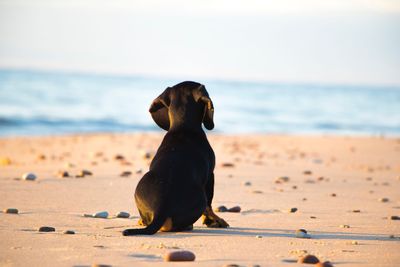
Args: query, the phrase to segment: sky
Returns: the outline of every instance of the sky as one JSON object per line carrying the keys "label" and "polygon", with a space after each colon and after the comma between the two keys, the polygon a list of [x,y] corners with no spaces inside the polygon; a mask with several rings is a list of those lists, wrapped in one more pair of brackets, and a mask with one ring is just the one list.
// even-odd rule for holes
{"label": "sky", "polygon": [[152,0],[143,1],[67,0],[0,0],[0,67],[124,74],[179,78],[185,80],[209,79],[282,82],[289,83],[353,84],[366,85],[400,85],[400,0],[284,0],[276,1],[234,0],[172,1]]}

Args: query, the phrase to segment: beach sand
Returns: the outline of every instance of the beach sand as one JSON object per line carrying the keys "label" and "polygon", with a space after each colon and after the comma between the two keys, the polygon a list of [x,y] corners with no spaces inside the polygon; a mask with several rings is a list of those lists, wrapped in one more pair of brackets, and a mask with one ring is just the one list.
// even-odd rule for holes
{"label": "beach sand", "polygon": [[[232,226],[227,229],[215,229],[204,227],[199,219],[192,232],[158,233],[152,236],[123,237],[120,232],[127,227],[137,227],[138,215],[133,196],[137,182],[147,170],[150,159],[146,159],[146,153],[153,154],[162,139],[163,133],[139,134],[105,134],[41,137],[0,138],[0,209],[17,208],[20,214],[0,213],[0,266],[90,266],[94,264],[106,264],[114,266],[150,266],[154,265],[173,266],[223,266],[228,263],[243,266],[302,266],[295,261],[305,253],[316,255],[322,261],[329,261],[335,266],[400,266],[400,220],[392,220],[390,216],[400,216],[400,139],[383,137],[286,136],[262,135],[208,135],[217,157],[215,192],[213,203],[214,208],[223,205],[227,207],[241,206],[241,213],[217,213]],[[163,263],[163,254],[178,249],[191,251],[197,256],[194,263]],[[109,211],[109,219],[84,217],[83,214],[92,214],[101,211]],[[307,230],[311,238],[295,238],[295,231],[302,228]],[[38,178],[34,181],[26,181],[20,178],[25,172],[33,172]],[[55,226],[55,232],[38,233],[40,226]],[[115,214],[121,211],[130,212],[130,219],[115,218]],[[84,169],[94,173],[83,177],[73,177]],[[59,178],[57,174],[59,170],[67,171],[72,177]],[[120,177],[123,171],[132,171],[132,176]],[[75,235],[62,234],[66,230],[75,230]],[[117,154],[122,155],[125,159],[114,159]],[[297,212],[289,212],[293,208],[297,208]]]}

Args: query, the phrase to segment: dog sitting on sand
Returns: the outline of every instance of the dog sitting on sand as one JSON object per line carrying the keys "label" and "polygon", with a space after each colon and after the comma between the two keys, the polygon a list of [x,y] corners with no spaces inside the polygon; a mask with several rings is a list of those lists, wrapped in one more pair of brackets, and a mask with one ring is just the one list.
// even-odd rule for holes
{"label": "dog sitting on sand", "polygon": [[211,206],[214,192],[214,178],[215,156],[213,151],[202,128],[202,122],[207,130],[214,129],[213,114],[214,110],[213,104],[203,84],[187,81],[168,88],[154,100],[149,109],[153,119],[161,128],[168,131],[152,161],[149,170],[138,183],[135,193],[135,201],[141,217],[140,224],[147,226],[140,229],[127,229],[123,231],[123,235],[151,235],[159,231],[179,231],[190,230],[198,219],[203,215],[203,223],[210,227],[225,228],[229,226],[227,222],[214,213]]}

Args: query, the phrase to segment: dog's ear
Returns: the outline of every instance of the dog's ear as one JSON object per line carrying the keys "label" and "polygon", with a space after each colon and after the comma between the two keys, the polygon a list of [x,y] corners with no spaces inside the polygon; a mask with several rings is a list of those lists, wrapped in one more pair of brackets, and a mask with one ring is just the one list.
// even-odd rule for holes
{"label": "dog's ear", "polygon": [[206,129],[211,130],[214,128],[214,123],[213,119],[214,111],[214,107],[212,102],[204,86],[205,85],[201,85],[199,89],[199,91],[201,95],[199,98],[199,101],[203,103],[204,103],[204,111],[202,121]]}
{"label": "dog's ear", "polygon": [[169,130],[170,124],[168,112],[169,100],[166,96],[166,91],[159,96],[155,99],[153,101],[149,109],[149,113],[150,112],[153,119],[159,127],[167,131]]}

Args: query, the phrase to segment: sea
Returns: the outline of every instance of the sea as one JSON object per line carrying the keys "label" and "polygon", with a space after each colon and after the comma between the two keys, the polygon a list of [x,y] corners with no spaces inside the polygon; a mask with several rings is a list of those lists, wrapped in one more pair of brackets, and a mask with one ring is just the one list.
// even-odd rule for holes
{"label": "sea", "polygon": [[[151,102],[167,87],[180,82],[186,79],[127,75],[96,74],[53,71],[43,71],[8,69],[0,69],[0,136],[29,136],[58,135],[82,133],[126,133],[163,131],[153,122],[148,110]],[[195,80],[205,85],[214,104],[215,110],[214,120],[215,126],[214,133],[235,134],[281,134],[322,135],[400,136],[400,87],[390,86],[334,85],[324,84],[261,82],[210,79]]]}

